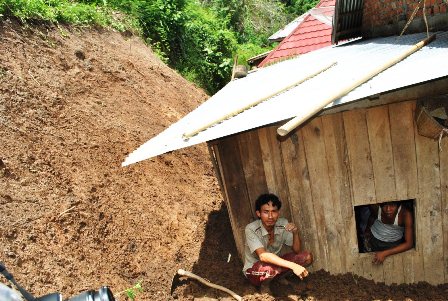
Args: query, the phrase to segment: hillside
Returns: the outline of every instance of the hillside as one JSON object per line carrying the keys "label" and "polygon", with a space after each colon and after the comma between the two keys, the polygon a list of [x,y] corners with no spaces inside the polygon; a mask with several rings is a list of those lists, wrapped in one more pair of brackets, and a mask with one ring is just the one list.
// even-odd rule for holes
{"label": "hillside", "polygon": [[[120,166],[127,154],[204,101],[208,96],[162,63],[138,37],[99,29],[74,28],[41,24],[23,26],[15,21],[4,21],[0,27],[0,258],[20,283],[38,297],[59,290],[66,298],[107,284],[116,294],[141,280],[145,291],[135,300],[233,300],[226,294],[203,286],[194,281],[183,281],[177,284],[172,296],[170,292],[173,277],[179,268],[190,270],[215,283],[228,287],[248,300],[275,300],[270,296],[259,292],[245,282],[231,232],[228,215],[204,145],[173,152],[124,168]],[[291,286],[277,288],[272,292],[282,300],[362,300],[394,297],[401,301],[408,296],[414,300],[443,300],[448,293],[448,286],[432,287],[426,284],[389,287],[349,275],[331,276],[319,270],[301,283],[296,278]]]}
{"label": "hillside", "polygon": [[[223,213],[221,198],[205,145],[169,154],[124,169],[119,166],[128,153],[200,104],[207,96],[162,63],[138,38],[96,29],[74,29],[48,26],[22,27],[8,20],[0,26],[0,145],[0,233],[1,257],[19,282],[37,296],[59,290],[67,297],[85,289],[96,289],[107,283],[115,293],[131,286],[141,278],[145,291],[144,300],[166,300],[174,273],[180,268],[191,269],[200,258],[206,227],[212,217]],[[223,259],[234,249],[220,246]]]}

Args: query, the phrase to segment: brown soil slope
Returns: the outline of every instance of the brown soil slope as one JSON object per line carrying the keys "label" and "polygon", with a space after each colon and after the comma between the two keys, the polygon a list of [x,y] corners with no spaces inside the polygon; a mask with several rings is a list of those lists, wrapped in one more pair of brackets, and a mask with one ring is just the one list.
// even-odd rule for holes
{"label": "brown soil slope", "polygon": [[[207,96],[163,64],[139,39],[108,31],[45,26],[22,27],[12,21],[3,21],[0,28],[0,257],[22,285],[37,296],[60,290],[66,298],[82,291],[109,285],[115,294],[141,280],[144,291],[136,300],[185,300],[218,298],[224,300],[232,300],[226,294],[203,286],[194,281],[182,280],[170,295],[172,277],[179,268],[191,270],[215,283],[223,285],[244,296],[244,300],[275,300],[270,295],[261,293],[246,283],[240,271],[241,263],[237,258],[229,221],[204,145],[174,152],[124,168],[119,166],[127,154],[201,103]],[[368,300],[376,298],[399,300],[409,297],[413,300],[444,300],[448,292],[447,286],[431,287],[425,284],[410,286],[389,287],[347,275],[336,277],[318,271],[302,282],[295,280],[286,287],[275,285],[272,291],[278,300]]]}
{"label": "brown soil slope", "polygon": [[212,211],[221,210],[221,198],[205,146],[165,155],[124,169],[119,166],[128,153],[200,104],[207,96],[166,66],[137,38],[125,38],[118,33],[93,30],[42,27],[25,29],[5,21],[0,28],[0,193],[0,234],[1,258],[24,286],[37,295],[59,290],[67,296],[86,289],[96,289],[102,284],[108,284],[116,291],[126,288],[143,278],[146,300],[166,300],[173,274],[180,267],[190,269],[198,259],[208,216]]}

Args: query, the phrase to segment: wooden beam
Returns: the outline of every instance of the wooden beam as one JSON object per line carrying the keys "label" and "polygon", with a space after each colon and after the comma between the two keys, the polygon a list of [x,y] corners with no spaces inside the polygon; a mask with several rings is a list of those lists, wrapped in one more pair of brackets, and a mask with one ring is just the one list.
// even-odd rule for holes
{"label": "wooden beam", "polygon": [[227,205],[236,244],[241,259],[244,252],[245,237],[244,230],[246,225],[255,219],[253,215],[246,186],[246,182],[243,169],[238,142],[235,136],[232,136],[221,139],[217,145],[217,156],[220,167],[228,201]]}
{"label": "wooden beam", "polygon": [[368,139],[368,131],[366,121],[366,110],[360,109],[361,110],[356,110],[344,112],[343,114],[345,133],[349,157],[351,177],[352,181],[353,199],[353,205],[363,205],[376,203],[376,199],[372,165],[370,147]]}
{"label": "wooden beam", "polygon": [[439,157],[438,142],[429,138],[423,137],[416,132],[415,136],[416,144],[419,196],[416,201],[417,203],[417,226],[419,230],[417,238],[417,247],[423,251],[424,280],[433,285],[443,283],[444,279],[444,275],[443,266],[440,261],[443,256],[443,239],[440,179],[440,162]]}
{"label": "wooden beam", "polygon": [[279,196],[282,201],[282,206],[281,215],[291,221],[292,220],[291,207],[283,165],[280,142],[278,140],[276,136],[276,127],[271,126],[269,127],[264,127],[257,130],[263,161],[263,166],[266,177],[267,186],[269,191]]}
{"label": "wooden beam", "polygon": [[299,131],[288,137],[285,141],[281,142],[283,162],[290,198],[293,218],[299,227],[300,235],[304,245],[304,249],[309,250],[313,253],[315,260],[310,270],[318,270],[327,266],[327,259],[325,255],[324,249],[318,238],[318,231],[311,191],[309,173],[306,161],[303,139]]}
{"label": "wooden beam", "polygon": [[413,101],[389,104],[389,110],[391,134],[395,177],[395,183],[397,194],[397,200],[415,199],[417,196],[417,190],[418,186],[417,177],[417,168],[415,148],[414,127],[414,113],[415,102]]}
{"label": "wooden beam", "polygon": [[313,200],[314,212],[316,219],[316,224],[318,233],[318,237],[323,248],[327,259],[327,265],[324,269],[334,273],[340,273],[345,267],[345,262],[340,261],[343,256],[341,233],[343,225],[339,206],[336,206],[338,203],[332,194],[331,189],[324,137],[324,131],[321,118],[315,118],[302,128],[307,165],[309,172],[311,192]]}
{"label": "wooden beam", "polygon": [[[256,216],[255,209],[255,201],[260,194],[268,193],[268,190],[265,173],[263,167],[262,151],[259,143],[258,136],[256,131],[243,132],[234,137],[238,141],[243,171],[243,176],[245,180],[249,200],[248,200],[254,217]],[[233,164],[231,161],[229,164]]]}
{"label": "wooden beam", "polygon": [[448,138],[444,138],[441,142],[441,147],[439,150],[440,164],[441,186],[442,210],[442,217],[443,243],[444,257],[443,262],[444,269],[445,283],[448,283]]}
{"label": "wooden beam", "polygon": [[395,201],[397,198],[395,183],[395,176],[394,163],[391,138],[388,107],[386,106],[382,106],[368,109],[366,114],[367,120],[368,133],[374,177],[376,199],[380,202],[389,201]]}

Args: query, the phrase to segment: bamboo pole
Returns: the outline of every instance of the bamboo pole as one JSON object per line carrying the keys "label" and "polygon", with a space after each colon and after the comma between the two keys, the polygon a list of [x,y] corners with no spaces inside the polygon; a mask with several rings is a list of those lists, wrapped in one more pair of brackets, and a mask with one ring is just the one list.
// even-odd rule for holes
{"label": "bamboo pole", "polygon": [[404,52],[381,66],[373,70],[354,82],[349,82],[347,86],[343,87],[340,91],[335,94],[316,103],[312,109],[305,111],[301,112],[295,117],[285,124],[277,129],[277,133],[281,136],[285,136],[290,133],[290,132],[322,109],[330,103],[339,98],[347,94],[354,89],[372,78],[387,69],[409,56],[431,42],[435,39],[435,33],[429,37],[414,45]]}
{"label": "bamboo pole", "polygon": [[189,277],[195,279],[199,281],[205,285],[225,292],[232,296],[234,298],[239,301],[242,301],[242,297],[238,295],[232,291],[222,286],[214,284],[203,278],[190,272],[186,271],[182,269],[179,269],[178,272],[179,275]]}
{"label": "bamboo pole", "polygon": [[183,134],[183,140],[187,140],[200,132],[209,128],[227,119],[239,114],[244,111],[252,107],[257,105],[266,100],[274,96],[294,87],[312,78],[334,66],[338,63],[333,62],[330,64],[326,65],[322,68],[303,78],[286,87],[274,92],[269,95],[255,101],[241,108],[235,110],[215,120],[197,128]]}

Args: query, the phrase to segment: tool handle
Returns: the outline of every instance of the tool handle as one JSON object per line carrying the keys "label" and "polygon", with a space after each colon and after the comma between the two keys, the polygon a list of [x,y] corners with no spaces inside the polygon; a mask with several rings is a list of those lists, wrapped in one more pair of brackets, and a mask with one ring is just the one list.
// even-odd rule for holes
{"label": "tool handle", "polygon": [[178,272],[179,275],[184,276],[195,279],[207,286],[223,291],[227,293],[239,301],[242,301],[242,297],[238,295],[232,291],[222,286],[214,284],[203,278],[188,271],[182,270],[184,269],[179,269]]}

